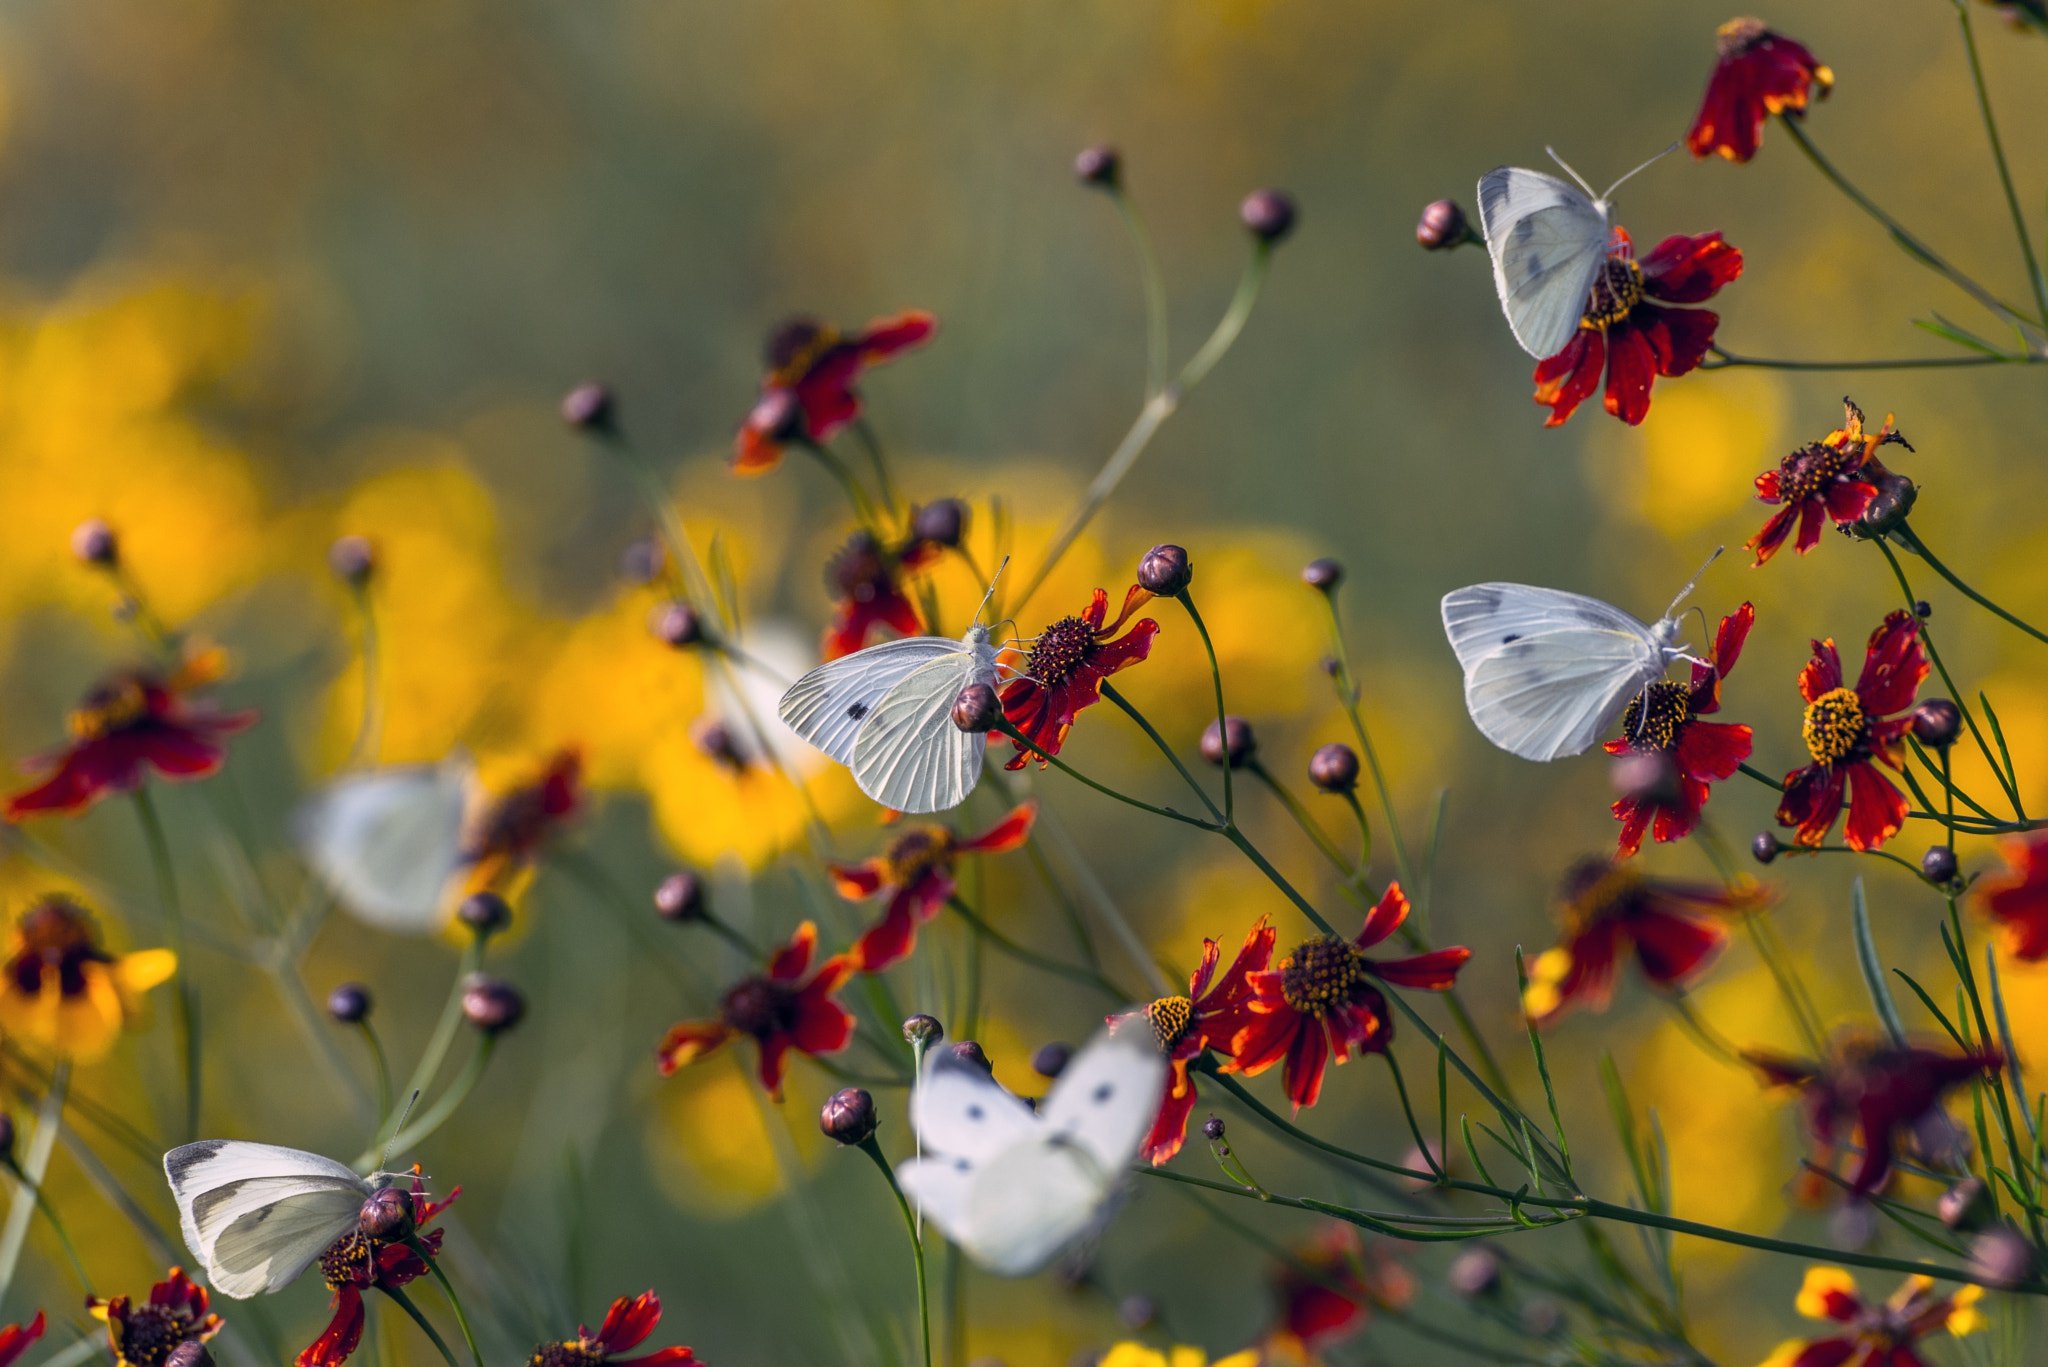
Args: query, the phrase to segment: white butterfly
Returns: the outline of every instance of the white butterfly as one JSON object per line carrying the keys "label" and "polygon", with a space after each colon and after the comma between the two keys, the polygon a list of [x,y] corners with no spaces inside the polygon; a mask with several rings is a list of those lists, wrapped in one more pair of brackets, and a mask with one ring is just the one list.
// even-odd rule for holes
{"label": "white butterfly", "polygon": [[378,768],[341,777],[308,800],[297,815],[298,838],[310,864],[356,917],[383,930],[425,934],[439,929],[452,913],[446,891],[461,862],[462,820],[475,788],[475,772],[467,758],[456,756],[438,765]]}
{"label": "white butterfly", "polygon": [[285,1147],[241,1141],[207,1140],[183,1145],[165,1154],[164,1169],[178,1207],[184,1240],[214,1289],[236,1300],[274,1292],[289,1284],[334,1243],[357,1226],[363,1204],[378,1187],[391,1184],[390,1174],[364,1177],[333,1159]]}
{"label": "white butterfly", "polygon": [[1489,171],[1479,181],[1477,193],[1481,226],[1492,261],[1497,292],[1515,338],[1530,355],[1544,360],[1560,352],[1571,338],[1587,308],[1592,287],[1605,265],[1609,245],[1611,198],[1616,189],[1658,157],[1630,172],[1599,197],[1554,151],[1546,150],[1578,184],[1574,185],[1542,172],[1505,166]]}
{"label": "white butterfly", "polygon": [[1675,642],[1681,625],[1675,614],[1698,580],[1697,573],[1653,626],[1602,600],[1559,590],[1512,583],[1487,583],[1459,589],[1443,597],[1441,611],[1446,633],[1464,671],[1466,705],[1475,724],[1497,746],[1523,758],[1546,761],[1584,751],[1594,743],[1633,697],[1664,676],[1672,661],[1690,657]]}
{"label": "white butterfly", "polygon": [[940,1051],[930,1056],[911,1098],[911,1117],[924,1154],[897,1167],[899,1185],[920,1210],[979,1265],[1006,1276],[1033,1273],[1067,1247],[1094,1231],[1106,1217],[1155,1115],[1165,1082],[1166,1064],[1148,1029],[1104,1030],[1071,1060],[1037,1110],[1005,1090],[980,1068]]}

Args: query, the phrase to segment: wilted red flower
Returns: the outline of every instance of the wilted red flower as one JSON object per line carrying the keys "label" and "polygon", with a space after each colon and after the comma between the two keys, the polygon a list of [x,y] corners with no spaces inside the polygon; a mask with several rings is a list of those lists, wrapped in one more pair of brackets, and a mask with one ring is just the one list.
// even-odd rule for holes
{"label": "wilted red flower", "polygon": [[1546,426],[1562,425],[1606,376],[1604,408],[1633,427],[1647,415],[1654,378],[1680,376],[1695,368],[1707,353],[1719,320],[1711,310],[1665,306],[1701,304],[1742,273],[1742,254],[1723,240],[1720,233],[1668,237],[1638,263],[1626,230],[1615,228],[1603,272],[1595,281],[1579,328],[1561,352],[1539,362],[1534,373],[1536,402],[1552,408]]}
{"label": "wilted red flower", "polygon": [[1276,933],[1263,915],[1252,927],[1229,968],[1217,978],[1220,948],[1215,940],[1205,938],[1201,958],[1190,980],[1187,995],[1159,998],[1141,1010],[1111,1019],[1112,1023],[1143,1017],[1169,1062],[1168,1083],[1142,1153],[1154,1166],[1167,1162],[1181,1149],[1197,1096],[1189,1065],[1207,1050],[1229,1051],[1236,1034],[1247,1022],[1251,974],[1267,969]]}
{"label": "wilted red flower", "polygon": [[612,1303],[600,1329],[595,1333],[582,1326],[576,1339],[537,1346],[528,1367],[594,1367],[598,1364],[610,1364],[614,1367],[695,1367],[700,1362],[688,1347],[674,1346],[628,1360],[615,1355],[639,1346],[657,1328],[662,1312],[658,1296],[650,1290],[636,1297],[620,1297]]}
{"label": "wilted red flower", "polygon": [[1354,1049],[1364,1054],[1387,1051],[1394,1031],[1386,1001],[1374,981],[1427,990],[1448,990],[1472,951],[1459,946],[1398,960],[1374,961],[1362,952],[1392,936],[1409,915],[1410,903],[1397,882],[1366,915],[1360,933],[1350,942],[1327,934],[1301,945],[1271,969],[1249,974],[1253,995],[1245,1022],[1233,1039],[1224,1071],[1255,1075],[1284,1060],[1283,1086],[1296,1109],[1316,1104],[1328,1058],[1347,1063]]}
{"label": "wilted red flower", "polygon": [[170,780],[196,779],[216,773],[226,758],[220,739],[255,723],[255,712],[222,713],[188,695],[217,680],[225,673],[226,655],[217,649],[196,653],[170,674],[138,669],[115,675],[95,687],[67,719],[72,742],[62,750],[27,762],[31,772],[49,771],[43,782],[9,799],[5,812],[9,821],[44,812],[81,812],[106,796],[137,790],[150,768]]}
{"label": "wilted red flower", "polygon": [[1830,1171],[1845,1140],[1857,1150],[1859,1158],[1849,1180],[1853,1193],[1865,1196],[1881,1188],[1889,1172],[1898,1140],[1924,1118],[1938,1111],[1945,1093],[1977,1077],[1998,1072],[2005,1060],[1997,1050],[1959,1054],[1854,1035],[1838,1044],[1827,1062],[1802,1060],[1763,1050],[1744,1050],[1741,1056],[1772,1086],[1796,1090],[1814,1148],[1813,1163]]}
{"label": "wilted red flower", "polygon": [[179,1266],[170,1268],[165,1280],[154,1285],[147,1300],[138,1306],[127,1295],[106,1299],[87,1297],[86,1307],[92,1316],[106,1324],[116,1367],[162,1367],[172,1350],[187,1342],[207,1342],[223,1327],[219,1316],[209,1313],[209,1292],[191,1281]]}
{"label": "wilted red flower", "polygon": [[906,575],[928,566],[941,552],[932,542],[914,539],[894,548],[885,547],[868,531],[858,531],[831,557],[826,570],[827,587],[834,599],[833,619],[824,636],[822,651],[825,659],[837,659],[861,649],[876,628],[886,628],[904,636],[920,635],[924,630],[918,614],[902,586]]}
{"label": "wilted red flower", "polygon": [[1693,662],[1689,685],[1660,679],[1632,700],[1623,718],[1623,735],[1604,744],[1609,755],[1657,755],[1668,761],[1673,776],[1671,793],[1627,793],[1609,808],[1622,825],[1617,850],[1623,857],[1636,854],[1647,831],[1659,842],[1679,840],[1695,829],[1710,794],[1710,783],[1731,777],[1752,751],[1752,732],[1750,726],[1699,720],[1720,709],[1720,682],[1734,667],[1754,620],[1754,608],[1748,603],[1721,620],[1708,662]]}
{"label": "wilted red flower", "polygon": [[1566,874],[1563,887],[1563,942],[1537,956],[1528,969],[1529,983],[1523,995],[1524,1012],[1538,1025],[1551,1023],[1576,1003],[1600,1011],[1609,1004],[1616,965],[1632,949],[1644,977],[1659,988],[1680,988],[1703,972],[1727,941],[1726,918],[1758,907],[1768,899],[1753,885],[1726,887],[1661,879],[1638,873],[1629,865],[1594,857],[1579,861]]}
{"label": "wilted red flower", "polygon": [[1797,524],[1796,550],[1803,555],[1818,543],[1825,520],[1841,525],[1857,521],[1878,492],[1877,482],[1889,473],[1875,454],[1882,445],[1894,444],[1913,449],[1893,427],[1893,415],[1888,414],[1879,432],[1866,432],[1864,413],[1845,397],[1845,426],[1783,458],[1778,468],[1760,473],[1754,483],[1760,503],[1782,506],[1745,545],[1756,553],[1754,564],[1761,565],[1778,551]]}
{"label": "wilted red flower", "polygon": [[2007,951],[2021,961],[2034,962],[2048,956],[2048,832],[2009,839],[2001,847],[2008,867],[2004,873],[1988,877],[1977,885],[1977,895],[1984,910],[2001,926]]}
{"label": "wilted red flower", "polygon": [[[319,1265],[332,1295],[333,1315],[321,1335],[295,1358],[295,1367],[331,1367],[345,1361],[359,1345],[365,1324],[363,1292],[374,1289],[399,1288],[429,1273],[425,1259],[410,1243],[378,1237],[358,1228],[345,1235],[321,1255]],[[444,1201],[428,1201],[418,1167],[414,1169],[409,1197],[414,1240],[430,1257],[439,1255],[443,1231],[426,1227],[459,1197],[462,1189],[455,1187]]]}
{"label": "wilted red flower", "polygon": [[1781,1344],[1760,1367],[1930,1367],[1913,1345],[1919,1340],[1943,1332],[1958,1337],[1983,1329],[1985,1320],[1976,1307],[1983,1294],[1982,1286],[1961,1286],[1948,1296],[1934,1295],[1935,1282],[1927,1276],[1908,1277],[1887,1301],[1874,1304],[1863,1299],[1850,1272],[1837,1266],[1818,1266],[1808,1269],[1794,1305],[1802,1316],[1843,1326],[1841,1331],[1813,1340],[1789,1340]]}
{"label": "wilted red flower", "polygon": [[1351,1225],[1333,1224],[1324,1227],[1293,1261],[1280,1265],[1272,1281],[1277,1305],[1276,1322],[1265,1338],[1268,1351],[1283,1359],[1309,1360],[1320,1350],[1363,1329],[1373,1307],[1401,1309],[1414,1299],[1414,1277],[1382,1243],[1367,1244]]}
{"label": "wilted red flower", "polygon": [[503,893],[530,869],[545,842],[580,811],[583,799],[580,752],[566,748],[553,755],[539,774],[478,806],[466,816],[459,849],[466,871],[462,888],[465,895],[487,890]]}
{"label": "wilted red flower", "polygon": [[1776,33],[1754,18],[1737,18],[1721,26],[1717,34],[1718,59],[1686,143],[1696,158],[1716,154],[1741,164],[1756,155],[1767,117],[1805,111],[1811,94],[1825,98],[1833,85],[1833,72],[1800,43]]}
{"label": "wilted red flower", "polygon": [[739,1034],[753,1038],[759,1049],[757,1076],[769,1096],[779,1099],[788,1053],[792,1048],[815,1057],[835,1053],[847,1047],[854,1031],[855,1018],[832,998],[857,971],[849,955],[833,955],[807,976],[817,943],[816,924],[806,921],[799,926],[790,941],[771,956],[763,974],[744,979],[725,993],[717,1019],[680,1023],[670,1029],[657,1050],[659,1070],[664,1076],[698,1060]]}
{"label": "wilted red flower", "polygon": [[1035,801],[1026,801],[981,835],[962,840],[950,827],[934,824],[916,826],[895,837],[884,854],[855,865],[832,865],[829,870],[840,895],[853,902],[887,892],[890,898],[882,919],[864,933],[849,953],[859,970],[878,973],[907,957],[913,951],[917,928],[937,917],[954,893],[953,865],[961,854],[1005,853],[1020,847],[1028,838],[1038,808]]}
{"label": "wilted red flower", "polygon": [[[1122,637],[1116,636],[1133,614],[1155,595],[1135,584],[1127,591],[1119,616],[1107,625],[1107,591],[1096,589],[1088,607],[1081,614],[1060,619],[1041,630],[1020,674],[1003,688],[1001,697],[1005,718],[1046,755],[1057,755],[1079,711],[1099,701],[1101,683],[1109,676],[1146,659],[1158,627],[1152,618],[1139,619]],[[1013,770],[1022,768],[1034,755],[1027,747],[1012,740],[1017,752],[1004,767]]]}
{"label": "wilted red flower", "polygon": [[1843,835],[1850,848],[1860,851],[1880,847],[1902,827],[1908,802],[1873,760],[1902,771],[1901,740],[1911,727],[1915,693],[1931,668],[1914,615],[1900,609],[1889,614],[1869,638],[1864,664],[1854,689],[1844,686],[1840,660],[1833,639],[1813,642],[1813,654],[1798,680],[1807,705],[1801,731],[1813,762],[1788,774],[1776,818],[1782,826],[1794,827],[1798,844],[1818,847],[1829,833],[1842,809],[1846,785],[1850,810]]}
{"label": "wilted red flower", "polygon": [[45,1315],[40,1310],[27,1326],[12,1323],[0,1328],[0,1367],[12,1367],[28,1349],[43,1336],[46,1326]]}
{"label": "wilted red flower", "polygon": [[747,474],[766,472],[778,464],[789,433],[780,426],[793,398],[799,434],[812,442],[823,442],[860,415],[861,401],[855,385],[863,372],[927,341],[937,326],[933,314],[913,310],[873,322],[863,331],[848,336],[807,317],[782,323],[770,336],[765,357],[769,372],[762,382],[761,398],[742,425],[734,446],[733,470]]}

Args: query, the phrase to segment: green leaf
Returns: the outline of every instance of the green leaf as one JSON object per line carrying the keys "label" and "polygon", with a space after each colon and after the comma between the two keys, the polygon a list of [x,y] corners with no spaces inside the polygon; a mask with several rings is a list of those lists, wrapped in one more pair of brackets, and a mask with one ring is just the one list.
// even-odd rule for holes
{"label": "green leaf", "polygon": [[1936,314],[1930,320],[1914,319],[1913,325],[1933,335],[1970,350],[2004,359],[2011,359],[2008,353],[2001,348],[1965,330]]}
{"label": "green leaf", "polygon": [[1986,944],[1985,958],[1994,1018],[2006,1060],[2005,1074],[2009,1081],[2021,1115],[2037,1148],[2041,1142],[2033,1111],[2027,1106],[2023,1071],[2003,998],[2001,981],[1994,947]]}
{"label": "green leaf", "polygon": [[1967,1047],[1962,1036],[1933,1000],[1930,995],[1919,983],[1903,970],[1894,968],[1893,972],[1906,983],[1926,1008],[1936,1019],[1954,1042],[1961,1048]]}
{"label": "green leaf", "polygon": [[1907,1039],[1895,1003],[1888,988],[1870,931],[1863,879],[1859,876],[1852,885],[1852,929],[1858,961],[1877,1014],[1894,1044],[1903,1045]]}
{"label": "green leaf", "polygon": [[[2017,791],[2018,781],[2015,767],[1997,715],[1985,692],[1979,690],[1979,698],[2004,767],[2007,784]],[[2024,820],[2024,812],[2019,814]]]}

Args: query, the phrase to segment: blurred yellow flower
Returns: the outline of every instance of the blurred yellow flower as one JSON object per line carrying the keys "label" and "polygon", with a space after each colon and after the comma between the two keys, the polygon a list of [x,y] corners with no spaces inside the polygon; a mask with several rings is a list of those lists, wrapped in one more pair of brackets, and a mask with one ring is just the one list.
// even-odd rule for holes
{"label": "blurred yellow flower", "polygon": [[[1586,478],[1612,511],[1676,541],[1725,525],[1752,502],[1754,475],[1772,466],[1798,442],[1787,431],[1785,384],[1765,372],[1718,375],[1712,384],[1673,386],[1657,391],[1658,420],[1637,431],[1602,428],[1585,449]],[[1759,508],[1754,521],[1760,526],[1768,510]]]}
{"label": "blurred yellow flower", "polygon": [[[766,1127],[782,1124],[742,1063],[736,1068],[697,1068],[661,1088],[646,1137],[657,1182],[674,1203],[711,1214],[730,1215],[744,1212],[782,1193],[787,1179],[777,1150],[780,1142],[792,1143],[799,1159],[822,1146],[809,1142],[818,1135],[815,1125],[791,1126],[793,1133],[780,1141]],[[805,1113],[802,1104],[791,1101],[792,1115]]]}
{"label": "blurred yellow flower", "polygon": [[164,949],[138,951],[122,956],[109,955],[100,945],[89,917],[79,905],[63,895],[48,895],[23,914],[10,934],[0,986],[0,1031],[81,1063],[95,1062],[110,1052],[121,1032],[139,1014],[141,994],[171,978],[176,969],[176,956]]}
{"label": "blurred yellow flower", "polygon": [[1134,1342],[1124,1342],[1116,1345],[1100,1360],[1098,1367],[1257,1367],[1259,1356],[1258,1351],[1248,1349],[1224,1358],[1211,1360],[1201,1349],[1190,1347],[1176,1347],[1163,1351],[1149,1348]]}
{"label": "blurred yellow flower", "polygon": [[661,643],[649,630],[649,618],[665,597],[645,587],[624,590],[602,607],[569,625],[532,684],[525,726],[534,737],[573,737],[586,758],[588,782],[597,787],[620,788],[638,784],[649,748],[702,712],[704,704],[704,666],[697,650],[678,650]]}

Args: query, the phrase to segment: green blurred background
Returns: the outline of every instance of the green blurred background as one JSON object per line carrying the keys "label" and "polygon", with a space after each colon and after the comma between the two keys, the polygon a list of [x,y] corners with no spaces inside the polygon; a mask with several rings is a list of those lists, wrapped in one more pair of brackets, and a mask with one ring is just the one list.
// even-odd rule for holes
{"label": "green blurred background", "polygon": [[[0,741],[10,757],[48,748],[74,695],[129,644],[63,542],[79,517],[112,517],[165,612],[237,653],[229,699],[265,709],[222,781],[272,897],[300,887],[287,836],[292,799],[334,766],[356,699],[349,619],[320,559],[341,530],[418,552],[392,562],[388,760],[594,744],[600,809],[576,840],[637,896],[681,857],[715,870],[720,903],[765,940],[814,910],[803,860],[716,857],[732,817],[704,770],[609,763],[614,752],[677,753],[704,700],[698,681],[663,682],[614,567],[650,523],[626,479],[562,432],[552,405],[569,383],[601,375],[693,513],[728,529],[754,606],[817,630],[820,564],[847,527],[829,484],[798,464],[741,486],[720,465],[758,377],[760,337],[793,311],[851,323],[913,305],[940,316],[937,342],[868,382],[871,414],[917,496],[999,494],[1025,524],[1055,521],[1122,432],[1140,398],[1144,322],[1128,244],[1109,205],[1071,182],[1072,154],[1109,139],[1159,244],[1180,356],[1206,335],[1246,255],[1235,204],[1261,184],[1293,191],[1302,215],[1239,346],[1161,435],[1080,557],[1114,593],[1154,540],[1186,543],[1241,670],[1231,696],[1285,776],[1341,728],[1314,666],[1324,643],[1294,571],[1313,554],[1345,562],[1347,623],[1412,844],[1448,789],[1434,932],[1477,948],[1466,991],[1501,1049],[1516,1038],[1512,946],[1549,944],[1551,888],[1570,859],[1612,841],[1604,764],[1527,765],[1484,746],[1465,721],[1435,602],[1457,584],[1510,577],[1598,593],[1647,616],[1718,543],[1737,547],[1762,521],[1749,478],[1837,422],[1844,386],[1871,413],[1898,412],[1929,544],[2023,616],[2048,611],[2041,450],[2048,396],[2029,368],[1857,376],[1732,372],[1661,382],[1641,430],[1589,408],[1548,432],[1476,251],[1424,257],[1410,237],[1418,209],[1504,161],[1540,166],[1546,142],[1601,184],[1683,134],[1711,62],[1718,12],[1671,6],[1108,0],[1064,6],[427,0],[297,4],[16,3],[0,19],[0,507]],[[677,939],[696,998],[679,996],[575,884],[543,872],[503,961],[536,1006],[464,1113],[421,1155],[438,1181],[466,1186],[452,1247],[505,1361],[627,1291],[660,1289],[675,1333],[714,1364],[889,1360],[909,1320],[901,1229],[867,1165],[817,1144],[811,1110],[829,1084],[801,1064],[786,1107],[805,1179],[787,1195],[747,1089],[726,1062],[658,1082],[648,1052],[669,1020],[702,1011],[735,965],[709,940]],[[1670,158],[1627,186],[1618,215],[1638,241],[1722,229],[1747,269],[1715,302],[1731,350],[1796,359],[1938,353],[1912,317],[1992,326],[1831,191],[1777,132],[1748,168]],[[1840,166],[1950,257],[2011,294],[2024,289],[1947,3],[1786,3],[1764,17],[1812,46],[1840,81],[1809,125]],[[1563,1023],[1551,1054],[1585,1149],[1602,1153],[1595,1058],[1610,1049],[1672,1136],[1681,1214],[1825,1237],[1825,1217],[1787,1212],[1792,1117],[1686,1040],[1633,984],[1611,1014]],[[1155,1296],[1172,1333],[1222,1353],[1265,1326],[1268,1255],[1164,1190],[1145,1187],[1109,1236],[1092,1289],[970,1279],[971,1351],[1027,1367],[1108,1341],[1123,1295]],[[1857,644],[1896,597],[1875,553],[1836,540],[1752,573],[1737,549],[1698,594],[1713,615],[1753,598],[1760,626],[1726,697],[1773,773],[1800,760],[1794,676],[1810,635]],[[203,949],[214,1131],[351,1154],[369,1125],[251,968]],[[1205,933],[1231,944],[1279,899],[1230,856],[1052,780],[1036,786],[1161,955],[1184,966]],[[454,955],[331,923],[305,969],[315,996],[347,976],[372,984],[386,1041],[409,1060],[444,994]],[[2038,802],[2048,700],[2035,655],[1924,577],[1950,667],[1990,689]],[[1794,1264],[1683,1247],[1702,1344],[1739,1364],[1793,1330]],[[160,939],[132,815],[110,808],[35,832],[91,876],[119,943]],[[1838,1019],[1864,1009],[1847,957],[1848,864],[1779,863],[1785,926]],[[1981,41],[2023,196],[2042,230],[2048,48],[1980,13]],[[1085,1037],[1101,1004],[995,961],[986,1038],[1004,1079],[1025,1088],[1036,1043]],[[1185,621],[1163,611],[1161,644],[1129,692],[1191,746],[1208,686]],[[63,1161],[51,1181],[107,1285],[142,1288],[151,1255]],[[167,800],[202,917],[232,936],[233,870],[207,803],[181,791]],[[1755,961],[1738,944],[1698,1001],[1737,1040],[1794,1044]],[[1339,1072],[1314,1125],[1390,1157],[1407,1147],[1378,1068]],[[1888,958],[1933,968],[1933,906],[1901,873],[1870,866],[1875,921]],[[173,1087],[162,1007],[155,1029],[82,1085],[139,1115]],[[1108,716],[1090,715],[1074,741],[1088,768],[1162,794],[1169,782]],[[984,896],[1011,931],[1065,947],[1037,882],[1004,865]],[[1243,1124],[1240,1151],[1270,1186],[1344,1190]],[[1708,809],[1729,844],[1769,824],[1768,793],[1737,779]],[[53,1249],[40,1241],[5,1317],[72,1300]],[[2048,980],[2015,968],[2007,986],[2022,1039],[2048,1025]],[[1445,1361],[1388,1323],[1335,1360]],[[957,985],[930,966],[900,972],[900,995],[943,1012]],[[1265,809],[1257,833],[1311,884],[1313,850]],[[319,1296],[303,1285],[267,1311],[296,1345]],[[838,848],[857,856],[884,838],[842,800]],[[1703,874],[1696,849],[1656,847],[1646,869]],[[20,854],[5,872],[15,902],[50,875]],[[1256,1209],[1234,1213],[1289,1242],[1312,1229]],[[132,1163],[120,1171],[165,1216],[159,1181]],[[1421,1253],[1424,1314],[1452,1316]],[[1530,1237],[1534,1256],[1575,1256],[1564,1235]],[[826,907],[828,944],[865,913]],[[884,1137],[906,1141],[896,1093]]]}

